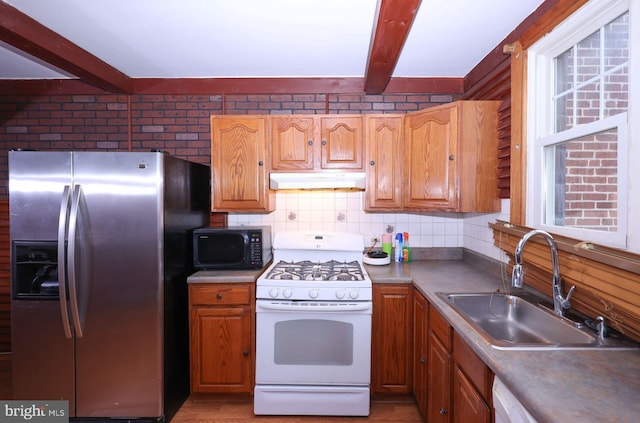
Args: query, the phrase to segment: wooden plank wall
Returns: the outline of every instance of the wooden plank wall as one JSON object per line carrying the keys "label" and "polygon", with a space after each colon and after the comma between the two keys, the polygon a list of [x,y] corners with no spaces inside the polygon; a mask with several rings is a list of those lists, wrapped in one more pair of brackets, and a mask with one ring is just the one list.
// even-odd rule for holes
{"label": "wooden plank wall", "polygon": [[501,101],[498,112],[498,118],[499,142],[497,154],[499,159],[497,172],[498,180],[497,186],[499,198],[510,198],[510,163],[511,141],[511,89],[510,56],[505,56],[504,60],[493,69],[465,93],[464,100],[497,100]]}
{"label": "wooden plank wall", "polygon": [[9,203],[7,199],[0,201],[0,353],[11,351],[11,331],[10,308],[10,245],[9,222]]}
{"label": "wooden plank wall", "polygon": [[[577,287],[570,301],[573,308],[591,317],[603,316],[610,327],[640,342],[640,256],[618,250],[609,249],[569,238],[553,235],[559,251],[559,266],[565,295],[573,284]],[[533,288],[550,297],[552,290],[551,284],[552,274],[549,246],[540,238],[534,237],[524,248],[522,257],[524,262],[525,277],[524,284]],[[509,273],[515,263],[514,253],[519,241],[531,228],[497,222],[491,225],[494,233],[494,245],[506,252],[510,260]]]}

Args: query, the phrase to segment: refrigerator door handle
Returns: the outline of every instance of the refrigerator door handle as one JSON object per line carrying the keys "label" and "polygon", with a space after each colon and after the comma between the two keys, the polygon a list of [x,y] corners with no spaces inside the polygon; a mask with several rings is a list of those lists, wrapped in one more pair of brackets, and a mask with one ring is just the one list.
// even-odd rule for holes
{"label": "refrigerator door handle", "polygon": [[71,338],[72,335],[67,305],[66,291],[67,275],[66,268],[67,262],[65,252],[65,243],[68,225],[69,207],[71,196],[69,185],[65,185],[62,196],[59,216],[58,233],[58,267],[59,295],[60,309],[64,333],[66,338]]}
{"label": "refrigerator door handle", "polygon": [[71,313],[73,321],[75,333],[77,338],[82,338],[83,334],[79,312],[78,302],[75,259],[76,251],[76,241],[80,202],[82,194],[82,189],[80,185],[75,185],[72,196],[69,223],[69,230],[67,254],[69,289],[69,294]]}

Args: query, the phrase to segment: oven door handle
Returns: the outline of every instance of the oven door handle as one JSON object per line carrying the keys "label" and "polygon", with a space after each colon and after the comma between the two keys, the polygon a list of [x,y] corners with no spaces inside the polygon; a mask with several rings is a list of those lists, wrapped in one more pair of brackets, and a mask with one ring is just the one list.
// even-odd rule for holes
{"label": "oven door handle", "polygon": [[306,312],[340,312],[363,311],[370,311],[372,307],[372,302],[352,303],[332,303],[328,304],[318,303],[301,303],[283,302],[257,301],[256,311],[265,310],[287,311]]}

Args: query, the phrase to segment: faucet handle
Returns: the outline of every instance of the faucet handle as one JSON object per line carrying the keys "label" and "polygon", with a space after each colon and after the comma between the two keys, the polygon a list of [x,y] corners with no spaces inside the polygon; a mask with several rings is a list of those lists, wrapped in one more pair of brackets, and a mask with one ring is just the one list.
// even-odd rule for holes
{"label": "faucet handle", "polygon": [[561,294],[558,296],[561,298],[559,298],[561,305],[563,309],[568,309],[571,307],[570,300],[576,288],[574,284],[570,289],[565,298],[562,298]]}

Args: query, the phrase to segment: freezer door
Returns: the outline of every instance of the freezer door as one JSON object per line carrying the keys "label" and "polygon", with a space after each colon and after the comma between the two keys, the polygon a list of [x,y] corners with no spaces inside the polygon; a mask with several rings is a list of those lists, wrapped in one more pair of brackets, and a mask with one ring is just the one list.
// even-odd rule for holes
{"label": "freezer door", "polygon": [[[15,399],[33,400],[69,400],[69,410],[74,409],[74,342],[72,337],[65,337],[63,318],[58,296],[46,291],[54,288],[57,257],[56,247],[59,216],[64,187],[71,185],[71,154],[59,152],[47,153],[40,152],[10,151],[9,155],[10,221],[10,234],[12,242],[12,302],[11,306],[13,391]],[[19,265],[16,264],[17,255],[26,255],[26,259]],[[17,244],[24,246],[16,251]]]}
{"label": "freezer door", "polygon": [[74,237],[70,228],[69,251],[69,271],[75,273],[78,305],[78,318],[76,324],[76,417],[156,417],[162,415],[162,355],[163,311],[162,270],[163,234],[162,155],[157,153],[75,153],[74,155],[74,183],[76,187],[77,226]]}

